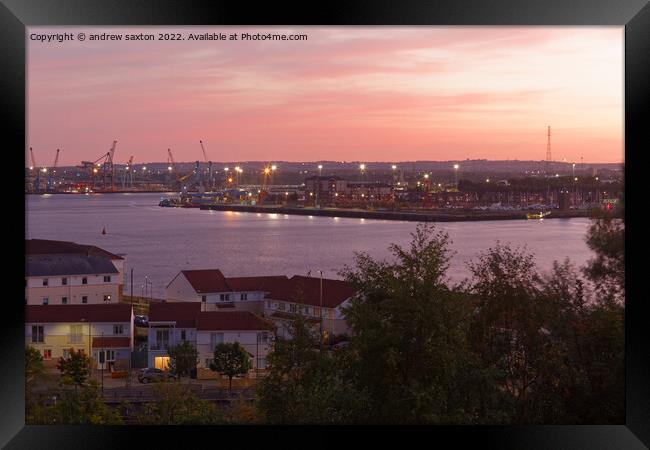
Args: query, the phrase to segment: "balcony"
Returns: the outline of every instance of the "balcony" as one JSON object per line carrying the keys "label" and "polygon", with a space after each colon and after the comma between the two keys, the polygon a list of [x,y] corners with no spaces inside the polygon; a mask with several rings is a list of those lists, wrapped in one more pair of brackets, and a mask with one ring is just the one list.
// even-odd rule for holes
{"label": "balcony", "polygon": [[165,351],[171,346],[169,342],[167,341],[164,341],[160,342],[154,342],[150,344],[149,349],[149,350],[156,351],[161,351],[161,350]]}

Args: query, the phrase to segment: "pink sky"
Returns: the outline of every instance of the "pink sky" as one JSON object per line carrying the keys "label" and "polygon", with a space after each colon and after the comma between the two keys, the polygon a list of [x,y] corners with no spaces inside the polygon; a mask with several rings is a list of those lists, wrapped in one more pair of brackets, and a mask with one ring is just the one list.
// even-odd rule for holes
{"label": "pink sky", "polygon": [[[52,165],[56,149],[61,147],[60,166],[100,158],[117,139],[116,162],[125,162],[132,154],[136,163],[167,160],[167,148],[171,148],[177,161],[203,160],[199,140],[204,141],[210,161],[304,161],[325,160],[370,161],[496,159],[543,160],[546,154],[546,125],[552,126],[552,151],[554,161],[623,162],[623,27],[370,27],[30,27],[28,31],[28,147],[33,146],[38,165]],[[166,41],[41,43],[29,40],[30,33],[190,33],[221,32],[222,33],[305,33],[309,41]]]}

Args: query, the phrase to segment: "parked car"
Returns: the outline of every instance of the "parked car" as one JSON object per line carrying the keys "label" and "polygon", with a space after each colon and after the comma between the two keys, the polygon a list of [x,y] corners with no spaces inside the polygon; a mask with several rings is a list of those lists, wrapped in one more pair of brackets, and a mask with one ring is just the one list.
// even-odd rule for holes
{"label": "parked car", "polygon": [[134,318],[134,324],[135,326],[144,327],[148,327],[148,317],[144,315],[135,315]]}
{"label": "parked car", "polygon": [[138,381],[144,384],[152,382],[171,381],[177,381],[178,377],[175,373],[168,371],[164,371],[160,369],[154,368],[147,368],[141,370],[138,374]]}

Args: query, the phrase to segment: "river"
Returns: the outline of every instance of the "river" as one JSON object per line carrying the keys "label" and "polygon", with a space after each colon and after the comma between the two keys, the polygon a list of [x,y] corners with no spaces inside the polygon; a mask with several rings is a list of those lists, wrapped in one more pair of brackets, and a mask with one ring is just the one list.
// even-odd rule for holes
{"label": "river", "polygon": [[[127,272],[134,267],[134,295],[141,295],[145,278],[152,282],[154,297],[162,297],[165,287],[180,270],[218,268],[227,276],[282,275],[305,275],[310,271],[314,277],[320,269],[326,277],[338,277],[337,272],[345,265],[354,264],[354,251],[363,251],[380,260],[389,257],[388,246],[392,243],[407,246],[417,223],[412,222],[301,216],[259,213],[225,212],[180,208],[162,208],[157,206],[160,198],[172,195],[150,193],[126,193],[120,194],[66,195],[26,195],[26,237],[33,238],[74,241],[78,243],[96,245],[114,253],[125,255]],[[549,271],[553,262],[568,257],[580,267],[593,255],[584,242],[590,219],[574,218],[568,219],[488,221],[478,222],[444,222],[435,225],[449,234],[455,252],[448,274],[452,280],[459,281],[468,276],[467,262],[499,241],[517,246],[525,246],[535,255],[538,267]]]}

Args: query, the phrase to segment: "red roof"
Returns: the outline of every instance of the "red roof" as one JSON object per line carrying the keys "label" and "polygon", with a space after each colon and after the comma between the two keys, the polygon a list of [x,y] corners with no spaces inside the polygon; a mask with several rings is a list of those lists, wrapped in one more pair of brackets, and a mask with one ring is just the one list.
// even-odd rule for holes
{"label": "red roof", "polygon": [[270,330],[274,329],[273,324],[266,320],[248,311],[234,311],[232,312],[200,312],[197,317],[197,330],[211,331],[230,330]]}
{"label": "red roof", "polygon": [[25,312],[25,322],[29,323],[94,322],[131,322],[131,306],[128,304],[110,304],[106,305],[102,304],[83,304],[81,305],[27,305]]}
{"label": "red roof", "polygon": [[92,348],[130,348],[130,337],[93,337],[92,342]]}
{"label": "red roof", "polygon": [[[321,306],[320,295],[320,278],[300,276],[294,276],[285,283],[278,283],[274,285],[267,298],[315,306]],[[322,283],[323,287],[322,292],[322,306],[329,308],[334,308],[355,294],[355,289],[345,281],[328,279],[323,279]]]}
{"label": "red roof", "polygon": [[[320,277],[294,276],[290,278],[282,276],[237,277],[225,278],[221,271],[217,269],[209,270],[185,270],[181,272],[187,279],[197,293],[236,292],[256,291],[267,292],[267,298],[316,306],[320,306]],[[329,279],[323,279],[323,293],[322,306],[330,308],[334,308],[353,295],[356,291],[345,281]]]}
{"label": "red roof", "polygon": [[227,283],[225,278],[221,271],[217,269],[209,269],[207,270],[184,270],[181,272],[189,282],[197,293],[231,292],[231,290]]}
{"label": "red roof", "polygon": [[175,321],[177,327],[190,328],[194,328],[197,314],[201,311],[201,303],[197,302],[165,302],[161,303],[150,304],[149,317],[149,322],[164,321]]}
{"label": "red roof", "polygon": [[68,254],[80,254],[105,256],[111,259],[116,259],[121,260],[125,258],[114,254],[96,246],[80,244],[66,241],[47,240],[37,239],[32,239],[28,240],[25,240],[25,255]]}
{"label": "red roof", "polygon": [[226,282],[231,289],[236,292],[257,291],[269,291],[271,287],[277,283],[282,283],[288,281],[288,277],[283,275],[281,276],[268,276],[246,277],[232,277],[226,278]]}

